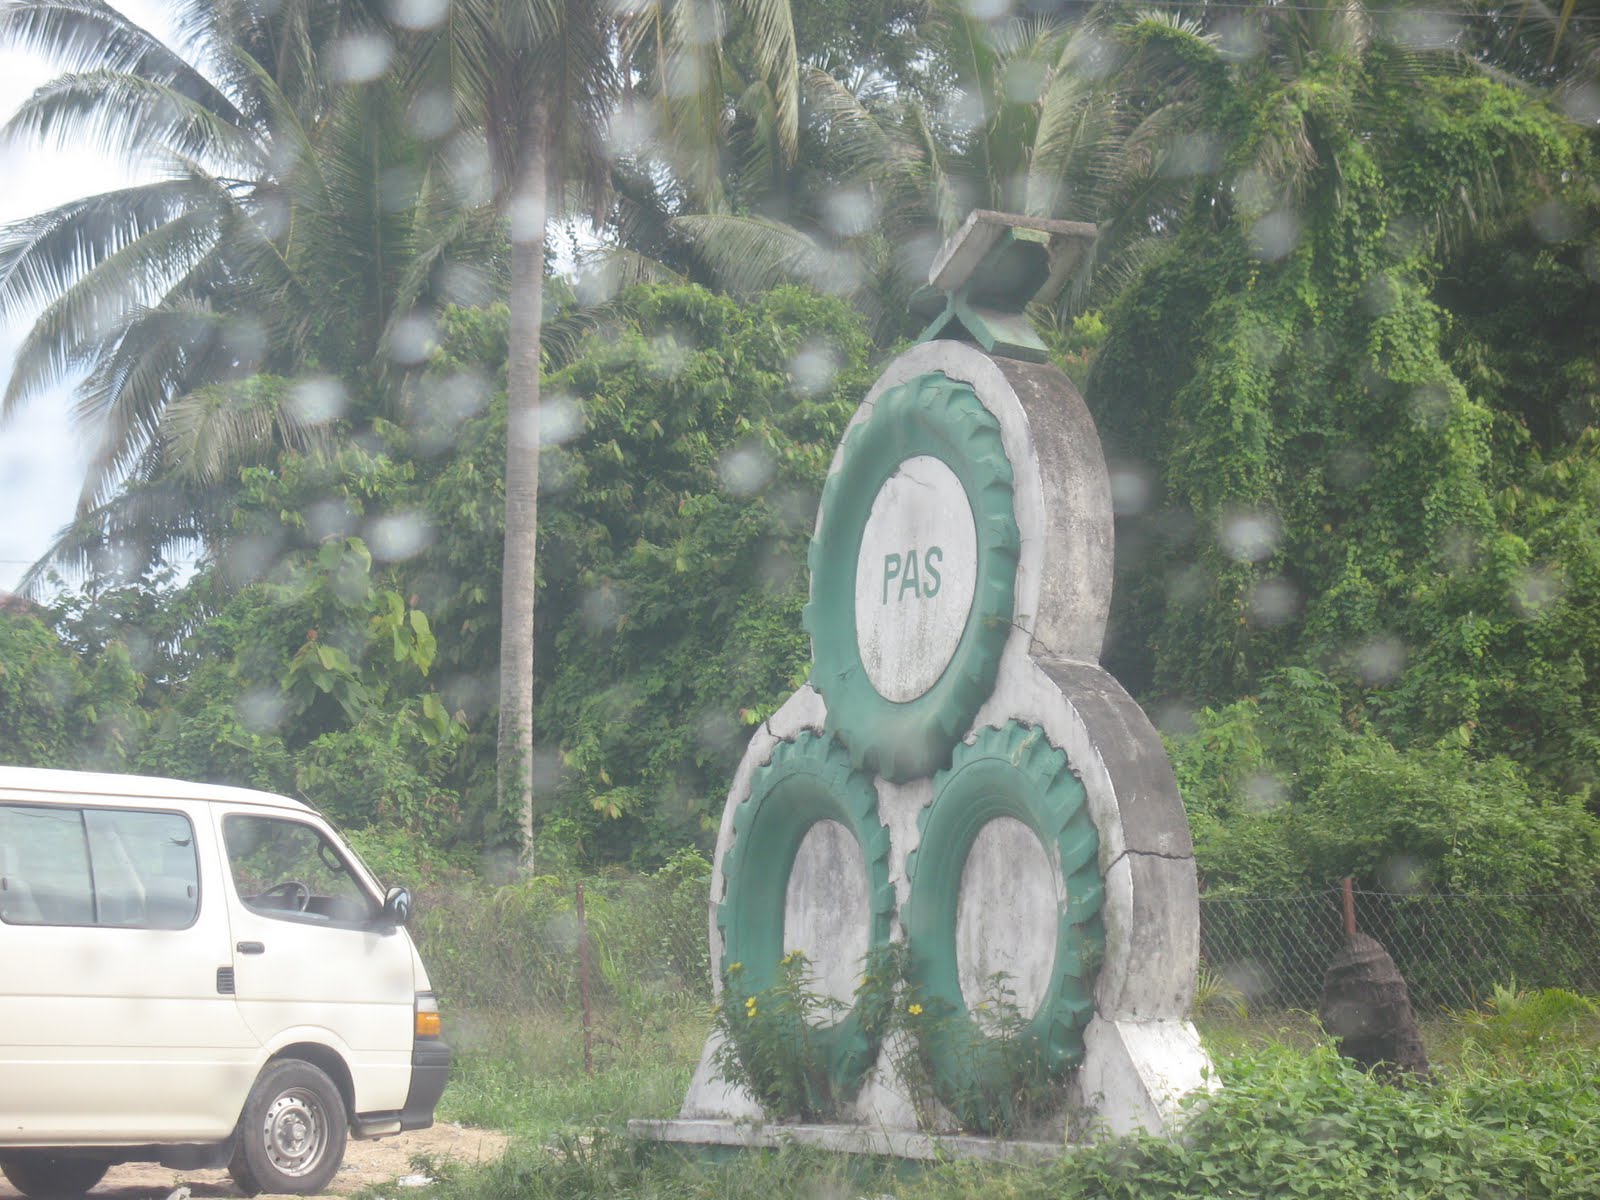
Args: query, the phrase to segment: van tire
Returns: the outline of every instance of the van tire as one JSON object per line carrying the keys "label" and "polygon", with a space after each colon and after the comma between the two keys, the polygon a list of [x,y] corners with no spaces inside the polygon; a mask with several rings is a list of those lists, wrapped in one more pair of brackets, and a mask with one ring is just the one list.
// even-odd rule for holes
{"label": "van tire", "polygon": [[61,1198],[82,1196],[100,1182],[111,1164],[105,1161],[75,1157],[60,1157],[32,1151],[0,1160],[0,1172],[21,1193],[32,1200],[57,1200]]}
{"label": "van tire", "polygon": [[347,1144],[348,1122],[341,1093],[328,1075],[316,1066],[295,1058],[270,1062],[255,1083],[241,1113],[229,1173],[242,1192],[251,1196],[264,1192],[308,1195],[321,1192],[340,1168]]}

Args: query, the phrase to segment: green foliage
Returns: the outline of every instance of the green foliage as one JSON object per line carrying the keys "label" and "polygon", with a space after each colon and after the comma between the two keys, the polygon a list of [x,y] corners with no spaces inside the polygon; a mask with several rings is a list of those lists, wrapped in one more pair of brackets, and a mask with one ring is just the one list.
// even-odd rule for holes
{"label": "green foliage", "polygon": [[1206,886],[1262,896],[1322,890],[1348,874],[1373,891],[1526,894],[1568,890],[1600,861],[1600,825],[1577,797],[1541,801],[1531,792],[1525,772],[1506,757],[1476,758],[1458,744],[1399,749],[1370,729],[1354,732],[1342,724],[1338,690],[1328,678],[1301,669],[1270,676],[1260,696],[1196,714],[1194,730],[1168,742],[1189,813]]}
{"label": "green foliage", "polygon": [[1049,1077],[1038,1040],[1026,1036],[1031,1015],[1022,1014],[1003,972],[986,981],[985,996],[971,1013],[924,993],[908,979],[907,943],[897,942],[868,950],[858,985],[848,1004],[817,991],[808,958],[796,949],[780,959],[776,983],[753,992],[747,985],[744,963],[730,963],[713,1020],[722,1037],[715,1060],[720,1077],[756,1096],[769,1118],[810,1121],[833,1117],[850,1097],[838,1095],[819,1030],[834,1023],[850,1008],[860,1013],[869,1046],[887,1046],[894,1069],[925,1130],[944,1131],[953,1123],[969,1131],[996,1136],[1016,1136],[1060,1107],[1060,1081]]}
{"label": "green foliage", "polygon": [[144,729],[146,717],[136,704],[142,683],[125,644],[112,641],[91,657],[79,657],[61,642],[41,617],[25,611],[0,610],[0,729],[0,761],[27,766],[121,770]]}
{"label": "green foliage", "polygon": [[642,1025],[604,1003],[596,1010],[591,1034],[594,1075],[584,1072],[582,1030],[575,1009],[487,1012],[450,1009],[445,1013],[446,1035],[454,1053],[450,1083],[441,1102],[438,1119],[514,1132],[541,1146],[556,1137],[571,1139],[621,1127],[628,1119],[657,1117],[677,1111],[706,1035],[702,1010],[664,1009]]}
{"label": "green foliage", "polygon": [[1341,1059],[1324,1043],[1303,1052],[1275,1044],[1232,1057],[1221,1065],[1224,1087],[1193,1107],[1184,1138],[1127,1137],[1074,1147],[1056,1163],[1022,1167],[968,1160],[928,1166],[915,1174],[895,1175],[891,1164],[789,1149],[741,1154],[732,1162],[708,1161],[605,1132],[556,1154],[513,1152],[498,1164],[449,1172],[437,1191],[442,1200],[547,1197],[582,1200],[618,1197],[764,1199],[776,1195],[893,1195],[905,1200],[953,1200],[980,1195],[1015,1200],[1211,1200],[1218,1196],[1294,1197],[1306,1200],[1419,1200],[1448,1197],[1515,1196],[1531,1200],[1561,1200],[1594,1193],[1600,1182],[1600,1103],[1592,1084],[1593,1057],[1546,1055],[1514,1072],[1492,1065],[1446,1071],[1433,1084],[1403,1089],[1386,1085]]}
{"label": "green foliage", "polygon": [[770,1118],[811,1122],[833,1117],[844,1097],[836,1096],[831,1083],[828,1056],[817,1038],[818,1027],[835,1023],[849,1006],[816,990],[807,955],[794,949],[781,958],[776,983],[753,993],[743,986],[743,963],[731,963],[724,977],[722,999],[714,1011],[715,1027],[722,1036],[714,1061],[719,1077],[753,1095]]}
{"label": "green foliage", "polygon": [[810,650],[798,618],[807,593],[804,560],[818,491],[840,431],[866,386],[866,342],[859,319],[840,302],[782,288],[742,305],[695,288],[661,287],[631,293],[627,320],[588,337],[571,365],[547,381],[547,401],[577,427],[545,453],[546,495],[541,506],[541,607],[537,739],[561,750],[557,809],[584,830],[588,854],[650,862],[708,834],[745,743],[748,726],[764,718],[804,678]]}
{"label": "green foliage", "polygon": [[1515,983],[1495,986],[1484,1010],[1468,1010],[1458,1015],[1469,1046],[1514,1063],[1531,1064],[1556,1052],[1592,1049],[1600,1039],[1600,1008],[1593,1000],[1565,989],[1517,990]]}
{"label": "green foliage", "polygon": [[584,878],[586,926],[592,965],[591,985],[596,1000],[642,1019],[651,1011],[702,1009],[709,998],[710,969],[707,955],[705,901],[711,866],[695,852],[685,850],[654,873],[639,875],[533,875],[496,887],[474,880],[446,879],[447,886],[422,892],[413,928],[441,996],[452,1008],[500,1011],[575,1005],[579,996],[578,950],[581,928],[576,915],[576,883]]}
{"label": "green foliage", "polygon": [[1595,826],[1585,815],[1597,757],[1600,510],[1594,432],[1584,432],[1597,378],[1594,341],[1579,334],[1600,301],[1600,278],[1582,268],[1600,232],[1593,197],[1579,186],[1594,147],[1537,96],[1355,31],[1363,14],[1331,11],[1262,25],[1267,54],[1238,57],[1180,23],[1143,15],[1128,31],[1143,54],[1172,67],[1169,95],[1190,106],[1192,128],[1212,128],[1216,152],[1168,244],[1106,314],[1108,334],[1094,356],[1087,392],[1124,488],[1118,532],[1118,604],[1106,657],[1112,670],[1165,714],[1207,884],[1275,894],[1354,874],[1379,890],[1587,889],[1600,871]]}

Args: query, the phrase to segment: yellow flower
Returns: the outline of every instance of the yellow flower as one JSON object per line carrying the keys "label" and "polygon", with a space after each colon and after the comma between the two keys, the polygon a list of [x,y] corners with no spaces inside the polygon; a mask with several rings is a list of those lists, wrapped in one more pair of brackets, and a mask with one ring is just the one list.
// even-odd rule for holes
{"label": "yellow flower", "polygon": [[730,974],[742,970],[742,962],[736,961],[728,966],[728,971]]}
{"label": "yellow flower", "polygon": [[917,1003],[912,1003],[908,1008],[908,1013],[913,1016],[921,1015],[923,1011],[923,1007]]}

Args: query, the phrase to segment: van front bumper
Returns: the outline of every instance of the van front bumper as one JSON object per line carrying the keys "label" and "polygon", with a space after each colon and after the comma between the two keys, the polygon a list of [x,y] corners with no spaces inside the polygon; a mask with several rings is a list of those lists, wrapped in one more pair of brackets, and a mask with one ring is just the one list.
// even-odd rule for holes
{"label": "van front bumper", "polygon": [[434,1110],[448,1080],[451,1055],[450,1047],[441,1041],[416,1042],[413,1049],[411,1083],[404,1107],[400,1115],[400,1129],[404,1131],[428,1128],[434,1123]]}

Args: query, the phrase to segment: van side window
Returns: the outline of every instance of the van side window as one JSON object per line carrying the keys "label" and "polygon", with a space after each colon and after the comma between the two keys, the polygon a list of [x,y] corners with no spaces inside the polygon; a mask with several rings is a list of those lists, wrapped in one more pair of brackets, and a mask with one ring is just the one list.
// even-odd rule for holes
{"label": "van side window", "polygon": [[186,928],[196,919],[199,901],[198,870],[193,831],[187,818],[177,813],[56,806],[0,805],[0,919],[9,924],[102,926],[171,930]]}
{"label": "van side window", "polygon": [[262,915],[283,919],[365,925],[377,917],[379,908],[334,844],[313,826],[294,820],[232,813],[223,819],[223,833],[230,869],[239,898],[246,907]]}

